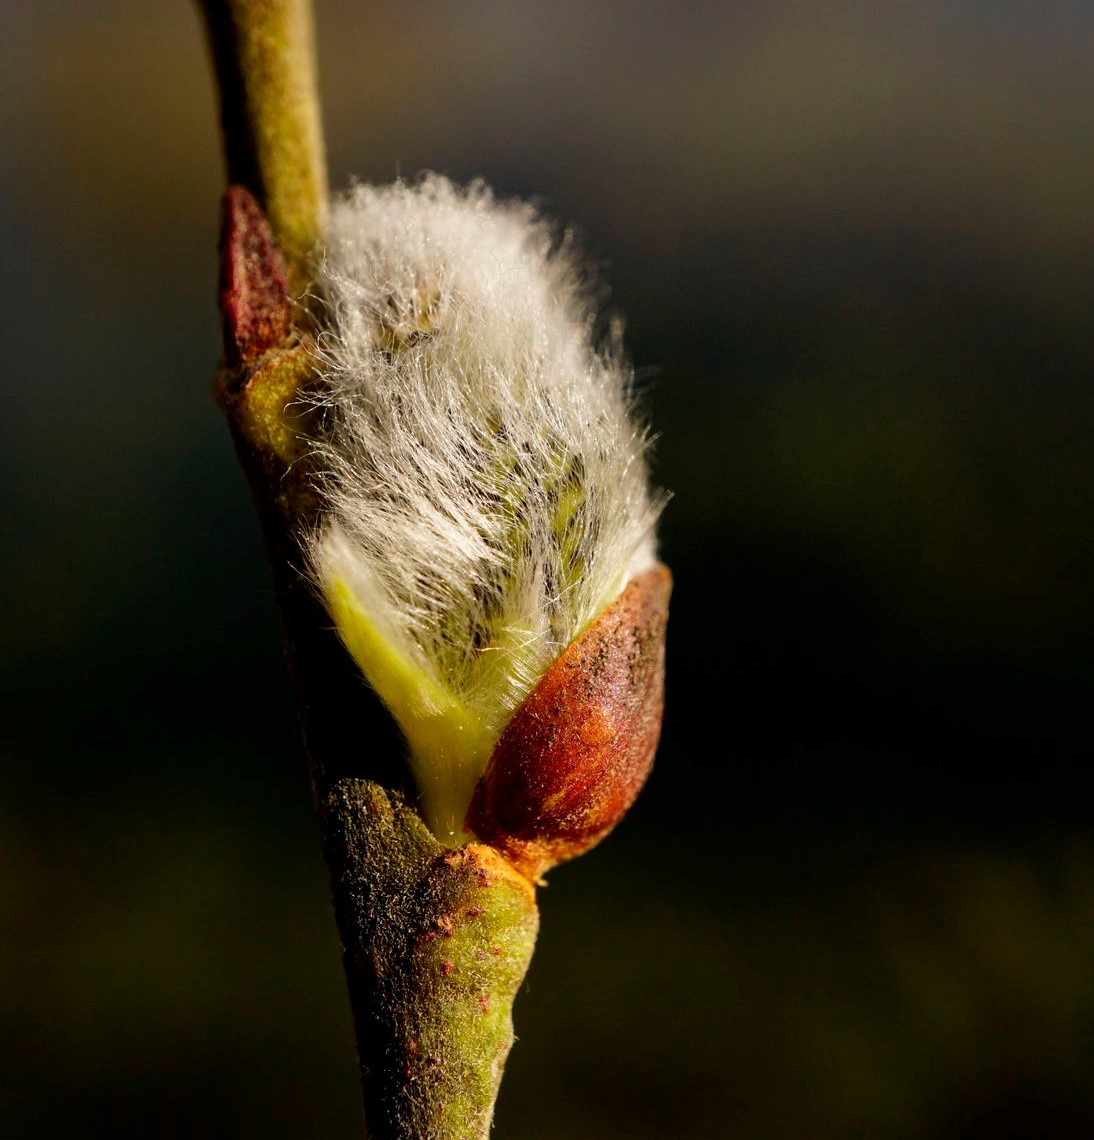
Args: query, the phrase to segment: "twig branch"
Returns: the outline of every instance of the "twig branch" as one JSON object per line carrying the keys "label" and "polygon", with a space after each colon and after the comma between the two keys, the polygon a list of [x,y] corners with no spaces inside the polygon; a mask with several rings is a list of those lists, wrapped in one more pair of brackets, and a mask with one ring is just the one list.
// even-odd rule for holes
{"label": "twig branch", "polygon": [[369,696],[309,585],[296,569],[306,564],[300,542],[317,517],[297,399],[315,375],[307,327],[293,327],[303,310],[289,301],[303,293],[323,222],[326,194],[307,0],[202,0],[219,82],[230,186],[224,198],[221,291],[226,356],[215,385],[264,527],[304,733],[358,1041],[368,1134],[375,1140],[486,1140],[505,1060],[513,1040],[511,1006],[531,957],[539,922],[532,884],[491,847],[473,843],[454,851],[440,845],[401,792],[405,778],[396,735],[362,741],[359,710]]}
{"label": "twig branch", "polygon": [[324,150],[317,93],[313,21],[310,0],[198,0],[205,15],[218,84],[229,183],[247,187],[263,209],[285,262],[293,295],[299,295],[308,281],[307,265],[322,230],[328,194]]}

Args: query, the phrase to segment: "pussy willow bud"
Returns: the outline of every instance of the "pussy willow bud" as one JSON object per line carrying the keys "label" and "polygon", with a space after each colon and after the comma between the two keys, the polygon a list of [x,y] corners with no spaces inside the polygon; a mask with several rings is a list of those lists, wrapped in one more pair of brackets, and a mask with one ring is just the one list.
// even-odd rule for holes
{"label": "pussy willow bud", "polygon": [[453,847],[476,837],[499,848],[532,877],[599,840],[629,806],[648,772],[659,731],[669,576],[655,559],[652,531],[660,503],[648,493],[645,432],[632,418],[629,374],[615,355],[596,347],[586,289],[568,247],[526,204],[498,203],[481,183],[461,191],[443,178],[429,177],[415,186],[359,187],[333,207],[317,286],[325,311],[313,456],[325,509],[311,544],[312,571],[341,639],[404,733],[424,818],[438,839]]}

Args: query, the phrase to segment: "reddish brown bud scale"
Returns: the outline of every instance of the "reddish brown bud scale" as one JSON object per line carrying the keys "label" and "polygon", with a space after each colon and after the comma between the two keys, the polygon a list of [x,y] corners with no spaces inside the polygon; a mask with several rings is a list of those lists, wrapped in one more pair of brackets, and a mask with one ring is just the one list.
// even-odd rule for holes
{"label": "reddish brown bud scale", "polygon": [[230,186],[222,200],[220,303],[223,322],[224,352],[229,363],[235,365],[251,363],[268,351],[285,343],[292,327],[292,311],[285,268],[264,213],[253,195],[243,186]]}
{"label": "reddish brown bud scale", "polygon": [[537,684],[503,731],[472,800],[465,826],[482,841],[496,847],[530,878],[537,878],[549,868],[590,848],[610,831],[634,801],[651,768],[661,726],[664,678],[664,643],[671,579],[668,569],[658,565],[634,578],[612,604],[574,641]]}

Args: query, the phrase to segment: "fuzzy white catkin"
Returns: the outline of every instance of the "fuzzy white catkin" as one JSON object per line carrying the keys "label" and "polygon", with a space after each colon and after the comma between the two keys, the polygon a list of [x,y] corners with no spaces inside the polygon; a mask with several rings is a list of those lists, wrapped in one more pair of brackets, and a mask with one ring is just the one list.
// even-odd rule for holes
{"label": "fuzzy white catkin", "polygon": [[[319,429],[312,445],[326,510],[311,550],[313,575],[326,595],[340,582],[392,652],[473,718],[490,743],[557,656],[636,574],[654,562],[653,527],[659,505],[648,493],[645,430],[633,420],[628,369],[594,343],[594,322],[583,281],[567,247],[528,204],[497,201],[481,182],[462,190],[440,176],[428,176],[414,185],[358,186],[332,206],[318,288],[327,315],[320,343]],[[488,757],[481,748],[437,746],[435,756],[415,755],[414,712],[370,675],[411,742],[411,765],[421,787],[433,829],[459,834],[467,799]]]}

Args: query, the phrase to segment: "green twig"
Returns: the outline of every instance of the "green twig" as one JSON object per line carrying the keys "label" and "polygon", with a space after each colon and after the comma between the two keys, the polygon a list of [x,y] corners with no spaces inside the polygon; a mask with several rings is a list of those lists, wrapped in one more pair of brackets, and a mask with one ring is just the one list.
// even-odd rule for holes
{"label": "green twig", "polygon": [[265,531],[307,749],[358,1041],[368,1134],[375,1140],[486,1140],[504,1064],[513,1039],[511,1006],[532,954],[538,923],[532,884],[491,847],[471,843],[455,852],[439,845],[402,793],[405,774],[395,733],[380,740],[361,738],[361,704],[371,698],[299,568],[307,562],[300,542],[317,518],[297,400],[315,373],[307,327],[293,327],[303,312],[288,301],[305,291],[326,201],[309,4],[304,0],[202,0],[219,81],[230,189],[225,198],[221,295],[225,324],[225,360],[215,383]]}
{"label": "green twig", "polygon": [[307,266],[322,230],[328,194],[324,150],[316,82],[313,20],[310,0],[198,0],[205,15],[218,83],[229,182],[248,188],[264,210],[287,267],[291,288],[298,295],[308,281]]}

